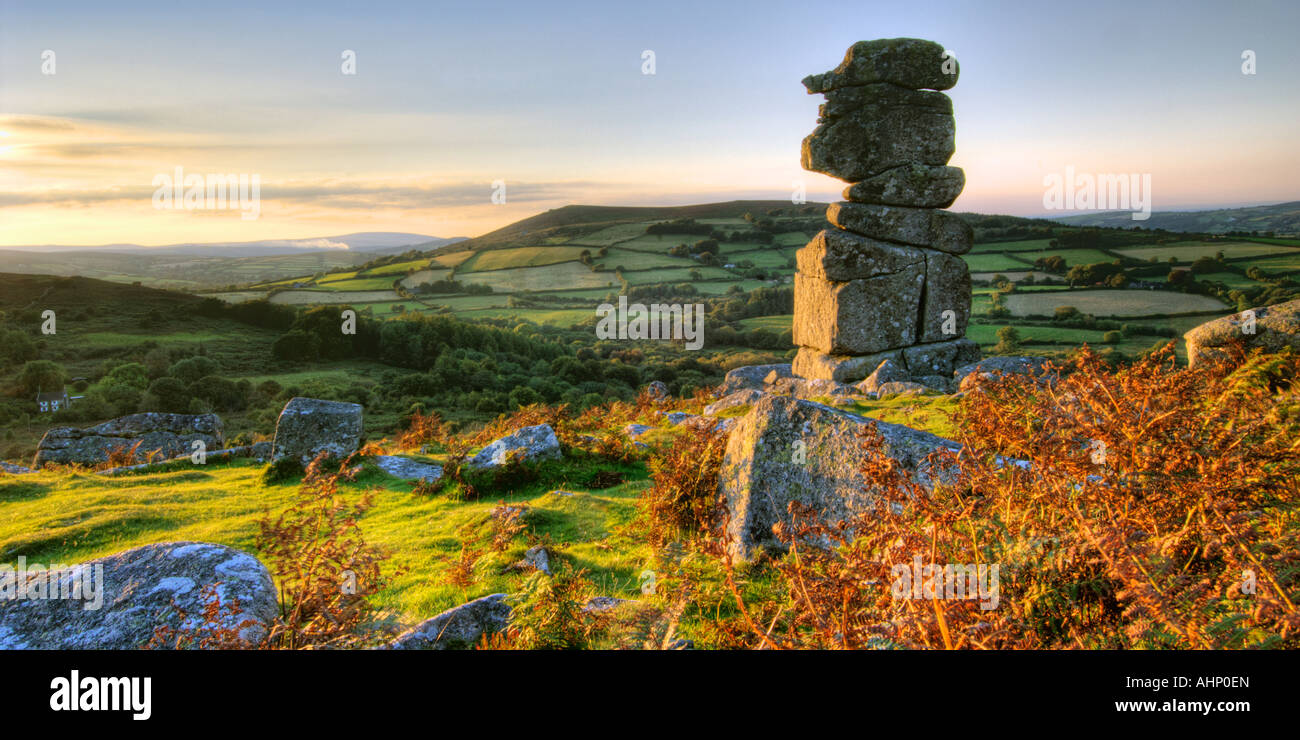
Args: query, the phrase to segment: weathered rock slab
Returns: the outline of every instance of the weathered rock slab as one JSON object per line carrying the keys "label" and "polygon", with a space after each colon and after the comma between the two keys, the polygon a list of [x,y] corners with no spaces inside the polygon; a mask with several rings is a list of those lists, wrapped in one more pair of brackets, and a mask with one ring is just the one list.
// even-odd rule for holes
{"label": "weathered rock slab", "polygon": [[921,315],[922,321],[919,340],[923,342],[934,342],[957,339],[964,336],[969,319],[972,302],[972,284],[967,263],[961,258],[947,253],[926,251],[926,281]]}
{"label": "weathered rock slab", "polygon": [[504,593],[499,593],[480,598],[448,610],[423,622],[397,638],[386,647],[396,650],[430,650],[469,649],[474,647],[484,635],[502,632],[508,627],[512,610]]}
{"label": "weathered rock slab", "polygon": [[552,427],[543,424],[521,428],[515,432],[492,442],[467,462],[468,466],[474,468],[485,468],[505,465],[511,454],[517,454],[521,461],[532,462],[550,459],[560,459],[563,455],[560,443]]}
{"label": "weathered rock slab", "polygon": [[193,415],[149,412],[127,415],[87,428],[59,427],[48,430],[39,443],[33,466],[38,468],[47,463],[97,465],[106,462],[114,451],[128,451],[138,443],[136,454],[140,457],[151,456],[164,459],[191,454],[193,441],[202,442],[206,450],[218,450],[224,446],[223,424],[216,414]]}
{"label": "weathered rock slab", "polygon": [[878,392],[881,385],[886,383],[906,381],[910,379],[910,375],[899,363],[891,359],[887,359],[882,361],[870,375],[856,385],[858,391],[865,394],[873,394]]}
{"label": "weathered rock slab", "polygon": [[755,404],[764,393],[760,390],[751,388],[737,391],[727,395],[708,405],[703,410],[703,416],[713,416],[723,411],[740,406]]}
{"label": "weathered rock slab", "polygon": [[827,207],[827,220],[838,227],[870,238],[924,247],[954,254],[968,253],[973,246],[973,228],[953,212],[940,210],[867,204],[841,201]]}
{"label": "weathered rock slab", "polygon": [[273,443],[272,458],[278,460],[289,456],[305,464],[323,452],[338,458],[345,458],[358,450],[363,433],[363,408],[360,404],[296,397],[289,401],[279,415]]}
{"label": "weathered rock slab", "polygon": [[794,500],[815,508],[824,522],[833,524],[874,508],[877,497],[869,492],[860,470],[868,459],[858,432],[873,424],[883,436],[885,452],[923,483],[929,482],[925,457],[938,448],[959,450],[956,442],[903,426],[874,421],[809,401],[777,396],[766,396],[740,421],[731,433],[723,463],[720,490],[730,513],[725,543],[732,556],[741,561],[750,561],[764,548],[780,546],[771,528],[779,522],[788,522],[788,504]]}
{"label": "weathered rock slab", "polygon": [[796,345],[812,348],[828,354],[864,355],[910,345],[917,340],[918,313],[926,274],[920,264],[897,273],[841,282],[836,282],[800,273],[795,276],[795,309],[792,336]]}
{"label": "weathered rock slab", "polygon": [[801,162],[804,169],[823,173],[852,183],[864,180],[887,170],[910,164],[945,166],[955,151],[955,126],[950,98],[939,92],[910,90],[886,83],[876,83],[863,86],[838,88],[827,92],[827,100],[820,108],[819,126],[802,143]]}
{"label": "weathered rock slab", "polygon": [[960,71],[955,56],[947,54],[943,46],[933,41],[911,38],[892,38],[856,42],[849,48],[841,64],[831,71],[806,77],[802,82],[810,93],[823,93],[844,87],[884,82],[910,89],[950,89],[956,84]]}
{"label": "weathered rock slab", "polygon": [[442,466],[422,462],[401,456],[380,455],[373,458],[374,464],[389,475],[404,480],[417,480],[432,483],[440,479],[443,474]]}
{"label": "weathered rock slab", "polygon": [[1193,367],[1202,362],[1227,359],[1229,355],[1225,348],[1230,344],[1239,342],[1248,350],[1258,348],[1268,352],[1276,352],[1288,347],[1300,349],[1300,299],[1253,309],[1217,319],[1197,326],[1184,334],[1189,365]]}
{"label": "weathered rock slab", "polygon": [[745,366],[734,368],[728,371],[724,377],[724,381],[717,391],[720,396],[726,396],[737,391],[747,389],[761,389],[766,382],[766,378],[773,372],[777,373],[779,377],[792,377],[792,367],[790,363],[779,364],[772,364]]}
{"label": "weathered rock slab", "polygon": [[796,252],[797,269],[800,274],[832,281],[843,281],[872,278],[923,269],[926,255],[921,249],[870,239],[837,229],[820,231],[807,245]]}
{"label": "weathered rock slab", "polygon": [[882,361],[891,360],[901,363],[901,350],[893,350],[865,355],[833,355],[808,347],[801,347],[797,353],[793,365],[795,373],[802,378],[832,380],[843,383],[852,383],[865,379]]}
{"label": "weathered rock slab", "polygon": [[901,353],[902,360],[910,375],[914,377],[929,375],[950,376],[955,368],[978,360],[980,356],[979,346],[965,337],[953,340],[916,345],[904,349]]}
{"label": "weathered rock slab", "polygon": [[[83,599],[0,598],[0,649],[139,649],[152,641],[156,629],[163,626],[200,639],[213,625],[203,625],[204,610],[212,598],[220,600],[220,628],[234,631],[249,647],[258,645],[279,613],[276,590],[269,572],[254,556],[222,545],[193,542],[171,542],[144,546],[58,570],[59,578],[49,587],[61,594],[71,593],[72,584],[81,583]],[[28,564],[27,585],[30,592],[44,576],[34,577]],[[15,571],[0,571],[0,591],[6,577],[15,581]],[[93,605],[95,591],[102,597],[97,608],[85,608]],[[170,641],[158,647],[172,647]]]}
{"label": "weathered rock slab", "polygon": [[910,164],[888,170],[846,187],[843,193],[844,200],[862,203],[926,208],[949,208],[964,188],[965,178],[963,170],[957,167]]}

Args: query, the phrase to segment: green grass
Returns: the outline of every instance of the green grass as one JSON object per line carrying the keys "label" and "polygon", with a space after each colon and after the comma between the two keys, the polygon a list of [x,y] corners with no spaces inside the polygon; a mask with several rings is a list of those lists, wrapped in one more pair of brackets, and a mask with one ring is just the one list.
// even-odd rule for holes
{"label": "green grass", "polygon": [[399,300],[398,295],[391,290],[375,290],[346,291],[314,290],[292,290],[279,292],[269,298],[270,302],[292,305],[336,305],[390,302]]}
{"label": "green grass", "polygon": [[1115,258],[1097,249],[1050,249],[1036,252],[1017,253],[1017,257],[1026,260],[1032,265],[1035,260],[1046,257],[1059,256],[1063,258],[1069,266],[1093,264],[1104,262],[1112,262]]}
{"label": "green grass", "polygon": [[504,318],[525,319],[536,323],[564,327],[571,326],[595,315],[594,306],[590,309],[544,309],[522,308],[489,308],[473,310],[462,310],[457,313],[459,317],[465,319],[488,318]]}
{"label": "green grass", "polygon": [[[1198,282],[1222,282],[1230,288],[1246,288],[1258,286],[1260,284],[1244,275],[1233,272],[1217,272],[1215,273],[1198,274],[1195,276]],[[1149,280],[1153,278],[1145,278]]]}
{"label": "green grass", "polygon": [[318,287],[333,291],[370,291],[391,289],[395,276],[385,277],[365,277],[324,282],[319,283]]}
{"label": "green grass", "polygon": [[1284,256],[1260,258],[1253,260],[1250,264],[1256,266],[1265,271],[1274,273],[1285,272],[1290,272],[1300,270],[1300,254],[1289,254]]}
{"label": "green grass", "polygon": [[429,259],[418,259],[408,261],[389,264],[367,270],[365,274],[369,276],[392,275],[402,274],[413,269],[421,269],[427,267],[429,263]]}
{"label": "green grass", "polygon": [[971,252],[976,254],[1006,252],[1031,251],[1039,251],[1048,249],[1051,239],[1035,239],[1031,240],[985,243],[975,244]]}
{"label": "green grass", "polygon": [[733,252],[725,255],[725,261],[729,263],[740,263],[744,261],[751,261],[755,267],[766,268],[779,268],[784,269],[793,257],[793,250],[787,248],[786,250],[766,249],[744,252]]}
{"label": "green grass", "polygon": [[1033,269],[1032,260],[1025,262],[1006,256],[998,254],[968,254],[961,256],[966,261],[971,272],[991,272],[1024,271]]}
{"label": "green grass", "polygon": [[471,272],[489,271],[508,268],[516,268],[542,266],[578,260],[580,255],[586,248],[570,246],[550,246],[542,247],[534,246],[508,249],[497,249],[482,251],[461,264],[457,271],[458,277]]}
{"label": "green grass", "polygon": [[596,258],[596,261],[602,263],[610,270],[621,267],[626,271],[634,271],[667,267],[672,268],[693,268],[696,264],[692,259],[648,252],[631,251],[620,248],[610,249],[607,256],[603,258]]}
{"label": "green grass", "polygon": [[[644,547],[612,532],[632,516],[637,492],[646,485],[644,478],[604,491],[589,491],[567,485],[534,485],[472,503],[411,495],[411,484],[368,468],[355,482],[341,486],[355,500],[364,488],[375,493],[375,505],[359,522],[368,542],[387,548],[394,554],[389,567],[408,569],[375,599],[378,606],[395,611],[410,624],[470,599],[495,592],[519,590],[524,575],[499,573],[499,567],[520,558],[527,544],[522,538],[480,570],[477,582],[465,593],[441,581],[461,549],[462,526],[485,535],[490,512],[500,498],[510,503],[527,502],[531,510],[528,520],[535,535],[548,536],[557,544],[552,553],[553,568],[565,562],[587,570],[606,595],[629,597],[636,595],[636,577],[650,555]],[[32,562],[71,564],[151,543],[184,540],[214,542],[254,552],[257,524],[265,512],[280,512],[292,502],[297,482],[267,486],[260,480],[264,465],[240,461],[169,472],[115,477],[44,471],[25,476],[0,477],[0,502],[6,514],[0,521],[0,562],[13,562],[22,555]],[[577,463],[564,463],[560,471],[581,472]],[[571,497],[550,493],[558,487],[574,493]]]}
{"label": "green grass", "polygon": [[637,222],[639,223],[620,224],[604,228],[582,237],[570,238],[567,243],[576,245],[593,246],[606,246],[636,238],[646,236],[645,231],[646,227],[654,222]]}
{"label": "green grass", "polygon": [[447,268],[451,268],[457,266],[474,255],[474,252],[466,250],[452,253],[438,255],[432,258],[431,262]]}
{"label": "green grass", "polygon": [[1170,257],[1174,257],[1181,263],[1190,263],[1201,257],[1213,257],[1222,250],[1226,259],[1232,259],[1273,255],[1288,255],[1300,258],[1300,251],[1282,246],[1237,242],[1222,243],[1214,242],[1189,242],[1181,244],[1174,244],[1151,247],[1142,247],[1115,249],[1117,253],[1140,260],[1149,260],[1154,257],[1158,262],[1166,262]]}
{"label": "green grass", "polygon": [[743,319],[739,322],[746,330],[761,329],[759,328],[780,332],[792,330],[793,315],[777,315],[775,316],[766,316]]}
{"label": "green grass", "polygon": [[934,396],[892,396],[882,400],[859,402],[851,406],[841,407],[848,411],[889,423],[905,425],[944,437],[953,437],[957,430],[950,417],[958,402],[952,396],[936,395]]}
{"label": "green grass", "polygon": [[634,237],[617,243],[618,248],[626,250],[660,253],[666,253],[669,249],[682,243],[692,244],[703,238],[699,236],[677,235],[650,235],[642,233]]}
{"label": "green grass", "polygon": [[1052,315],[1058,306],[1073,306],[1083,313],[1099,316],[1137,316],[1220,311],[1226,314],[1233,311],[1217,299],[1207,296],[1183,294],[1171,291],[1137,290],[1074,290],[1028,293],[1015,292],[1006,296],[1005,305],[1013,315]]}
{"label": "green grass", "polygon": [[577,262],[567,262],[528,268],[510,268],[467,274],[458,278],[465,282],[488,285],[501,294],[528,290],[537,291],[559,288],[581,289],[605,287],[611,284],[618,286],[617,276],[612,272],[593,272],[587,267]]}
{"label": "green grass", "polygon": [[643,285],[664,282],[693,282],[690,272],[698,270],[703,280],[724,279],[734,279],[738,276],[721,268],[704,266],[685,268],[667,268],[645,271],[624,273],[624,277],[633,285]]}

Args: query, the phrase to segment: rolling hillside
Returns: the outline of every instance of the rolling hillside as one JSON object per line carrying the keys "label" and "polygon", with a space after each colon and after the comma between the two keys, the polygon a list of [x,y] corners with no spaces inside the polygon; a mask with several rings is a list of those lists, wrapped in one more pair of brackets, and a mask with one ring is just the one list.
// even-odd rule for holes
{"label": "rolling hillside", "polygon": [[1300,200],[1271,205],[1194,211],[1154,211],[1146,221],[1133,221],[1129,211],[1089,213],[1053,219],[1067,225],[1124,228],[1163,229],[1169,231],[1214,234],[1248,234],[1255,232],[1260,235],[1300,236]]}

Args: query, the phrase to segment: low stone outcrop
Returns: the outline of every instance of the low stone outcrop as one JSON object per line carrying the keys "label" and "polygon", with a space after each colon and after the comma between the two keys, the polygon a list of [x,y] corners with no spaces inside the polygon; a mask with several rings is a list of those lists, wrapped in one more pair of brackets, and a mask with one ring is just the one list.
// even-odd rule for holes
{"label": "low stone outcrop", "polygon": [[1199,325],[1184,334],[1189,365],[1193,367],[1202,362],[1222,360],[1231,357],[1226,349],[1230,344],[1239,343],[1247,350],[1258,348],[1268,352],[1276,352],[1288,347],[1300,350],[1300,299],[1250,310],[1221,318]]}
{"label": "low stone outcrop", "polygon": [[899,395],[921,395],[933,390],[933,389],[921,383],[912,381],[893,381],[881,384],[877,390],[877,396],[882,399],[890,396]]}
{"label": "low stone outcrop", "polygon": [[495,467],[505,464],[512,453],[517,453],[522,461],[538,461],[548,459],[558,459],[562,457],[561,445],[553,429],[549,425],[544,424],[522,428],[509,435],[493,441],[467,462],[468,467],[479,468]]}
{"label": "low stone outcrop", "polygon": [[[201,638],[204,609],[212,598],[220,599],[220,627],[233,630],[251,647],[260,642],[279,613],[275,586],[267,569],[254,556],[222,545],[193,542],[172,542],[144,546],[58,570],[58,578],[34,575],[29,568],[25,579],[28,598],[0,598],[0,649],[138,649],[149,643],[160,626]],[[81,598],[31,598],[31,594],[71,594],[74,584],[82,586]],[[14,585],[15,571],[0,571],[0,592]],[[100,603],[93,608],[96,592]],[[42,580],[46,586],[35,592]]]}
{"label": "low stone outcrop", "polygon": [[1046,358],[1031,356],[997,356],[987,358],[975,363],[970,363],[957,368],[953,373],[953,381],[961,392],[969,392],[981,383],[1002,375],[1024,374],[1036,376],[1042,375],[1046,372],[1048,363]]}
{"label": "low stone outcrop", "polygon": [[305,465],[322,452],[338,458],[345,458],[359,449],[363,433],[363,410],[360,404],[296,397],[288,402],[278,417],[273,445],[272,458],[278,460],[287,457],[296,458]]}
{"label": "low stone outcrop", "polygon": [[909,380],[910,376],[898,363],[891,359],[887,359],[882,361],[870,375],[855,386],[859,392],[866,394],[876,394],[881,386],[886,383]]}
{"label": "low stone outcrop", "polygon": [[719,396],[726,396],[740,390],[751,389],[759,389],[763,387],[766,379],[772,372],[776,372],[779,377],[791,377],[792,369],[789,363],[784,364],[774,364],[747,366],[734,368],[726,373],[724,381],[718,389]]}
{"label": "low stone outcrop", "polygon": [[429,619],[398,637],[386,647],[396,650],[439,650],[472,648],[485,635],[501,632],[508,627],[512,610],[504,593],[498,593],[480,598],[448,610]]}
{"label": "low stone outcrop", "polygon": [[669,395],[669,388],[664,382],[656,380],[651,382],[646,386],[645,391],[653,401],[664,401]]}
{"label": "low stone outcrop", "polygon": [[443,474],[442,466],[422,462],[399,456],[381,455],[373,458],[374,463],[387,474],[403,480],[417,480],[432,483],[440,479]]}
{"label": "low stone outcrop", "polygon": [[757,387],[733,392],[706,406],[703,410],[704,416],[712,416],[728,409],[756,403],[763,394]]}
{"label": "low stone outcrop", "polygon": [[207,450],[220,450],[224,445],[223,425],[216,414],[193,415],[149,412],[119,417],[88,428],[58,427],[48,430],[39,442],[33,466],[37,468],[49,463],[97,465],[107,462],[114,451],[126,451],[139,444],[135,454],[140,457],[154,456],[162,459],[191,454],[193,441],[201,441]]}
{"label": "low stone outcrop", "polygon": [[747,562],[763,548],[778,545],[771,527],[788,518],[787,507],[792,500],[814,507],[828,524],[843,520],[874,507],[875,497],[868,490],[860,470],[867,459],[858,434],[865,426],[874,425],[884,438],[884,451],[925,485],[930,480],[924,458],[937,449],[959,450],[958,443],[907,427],[870,420],[810,401],[767,395],[745,416],[740,418],[730,437],[722,468],[720,491],[731,515],[725,539],[733,557]]}

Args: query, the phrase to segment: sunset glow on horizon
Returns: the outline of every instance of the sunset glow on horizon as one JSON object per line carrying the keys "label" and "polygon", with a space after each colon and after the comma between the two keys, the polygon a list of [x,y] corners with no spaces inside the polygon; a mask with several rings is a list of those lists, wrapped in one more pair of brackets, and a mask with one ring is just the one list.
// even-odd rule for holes
{"label": "sunset glow on horizon", "polygon": [[[2,6],[0,26],[0,246],[161,244],[304,238],[363,231],[401,231],[444,237],[477,235],[564,204],[673,205],[743,199],[786,200],[801,181],[811,201],[837,200],[843,183],[799,168],[799,142],[815,127],[820,96],[807,95],[798,80],[840,63],[826,52],[865,38],[912,36],[939,40],[961,59],[961,82],[951,93],[957,117],[957,152],[950,164],[966,169],[966,188],[953,210],[1046,217],[1043,177],[1066,170],[1150,174],[1155,211],[1299,200],[1300,147],[1293,136],[1300,105],[1293,89],[1300,57],[1290,37],[1300,11],[1283,3],[1257,14],[1175,2],[1144,9],[1108,2],[1083,9],[1022,7],[994,14],[957,2],[942,11],[838,2],[806,15],[795,5],[742,4],[702,7],[668,3],[629,9],[590,5],[581,24],[548,15],[544,7],[513,7],[482,24],[491,8],[395,6],[382,15],[324,2],[311,15],[230,4],[182,20],[164,5],[78,6],[79,23],[63,23],[51,8]],[[157,209],[152,201],[156,175],[183,172],[258,175],[261,212],[251,221],[235,210]],[[1258,74],[1242,74],[1242,51],[1258,55]],[[344,50],[355,51],[356,75],[341,72]],[[506,183],[506,203],[492,203],[493,182]],[[654,51],[655,74],[642,74],[644,50]],[[57,55],[54,74],[42,70],[46,50]],[[840,18],[829,34],[822,19]]]}

